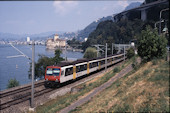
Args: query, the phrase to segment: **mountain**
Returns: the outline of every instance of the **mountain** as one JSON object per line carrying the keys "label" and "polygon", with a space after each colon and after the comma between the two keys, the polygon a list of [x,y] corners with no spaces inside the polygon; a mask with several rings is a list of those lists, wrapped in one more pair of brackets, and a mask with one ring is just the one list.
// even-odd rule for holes
{"label": "mountain", "polygon": [[21,34],[23,35],[9,33],[4,33],[0,32],[0,40],[5,40],[6,41],[11,40],[20,39],[26,36],[27,35]]}
{"label": "mountain", "polygon": [[11,40],[26,40],[26,37],[30,37],[31,39],[38,40],[45,40],[50,37],[53,37],[55,35],[53,34],[58,34],[60,36],[64,36],[62,35],[66,32],[61,31],[55,32],[57,31],[48,31],[50,32],[45,32],[37,34],[19,34],[5,33],[0,32],[0,40],[8,41]]}
{"label": "mountain", "polygon": [[[83,29],[84,30],[79,31],[77,38],[79,40],[83,41],[84,39],[84,38],[88,37],[91,32],[95,30],[99,23],[107,20],[112,20],[114,23],[114,15],[116,14],[113,14],[113,15],[105,17],[99,18],[98,20],[94,21],[88,25],[88,26]],[[139,2],[134,2],[130,4],[125,8],[125,10],[129,10],[134,8],[137,7],[138,7],[142,4]]]}
{"label": "mountain", "polygon": [[91,23],[86,27],[82,30],[80,31],[79,32],[77,38],[79,40],[84,40],[84,38],[88,37],[91,32],[95,30],[98,24],[103,21],[110,20],[114,21],[114,17],[113,19],[114,15],[111,16],[103,17],[96,20]]}
{"label": "mountain", "polygon": [[138,7],[143,3],[138,2],[134,2],[130,4],[125,8],[125,11],[128,10]]}

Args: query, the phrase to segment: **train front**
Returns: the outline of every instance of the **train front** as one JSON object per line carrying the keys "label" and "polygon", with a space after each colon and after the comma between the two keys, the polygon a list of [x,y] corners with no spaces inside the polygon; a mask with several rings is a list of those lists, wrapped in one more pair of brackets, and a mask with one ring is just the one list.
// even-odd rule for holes
{"label": "train front", "polygon": [[60,84],[61,69],[60,67],[54,66],[47,66],[45,73],[45,86],[52,86],[53,87]]}

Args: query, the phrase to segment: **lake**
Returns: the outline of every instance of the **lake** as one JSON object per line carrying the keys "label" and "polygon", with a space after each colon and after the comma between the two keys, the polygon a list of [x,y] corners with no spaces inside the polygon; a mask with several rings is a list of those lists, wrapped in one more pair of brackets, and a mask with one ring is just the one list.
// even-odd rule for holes
{"label": "lake", "polygon": [[[28,78],[28,73],[31,61],[24,57],[11,58],[7,58],[7,56],[21,55],[20,54],[20,53],[9,45],[0,45],[0,90],[2,90],[6,89],[8,82],[8,80],[12,79],[16,78],[15,79],[19,81],[20,85],[22,85],[27,84],[31,82],[31,79]],[[47,51],[46,46],[36,45],[35,48],[35,61],[37,61],[39,57],[37,56],[40,54],[42,54],[49,57],[54,57],[54,50],[48,50]],[[29,57],[31,58],[32,56],[32,46],[30,45],[15,45],[15,47],[22,51],[25,54]],[[67,51],[67,59],[70,60],[75,60],[83,57],[83,53],[79,52]],[[61,57],[65,58],[64,50],[63,53],[62,52]]]}

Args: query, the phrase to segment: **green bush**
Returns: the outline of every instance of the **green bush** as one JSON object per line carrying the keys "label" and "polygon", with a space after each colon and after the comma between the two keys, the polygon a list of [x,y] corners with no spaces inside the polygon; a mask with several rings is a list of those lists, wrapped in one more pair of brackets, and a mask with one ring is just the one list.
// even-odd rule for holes
{"label": "green bush", "polygon": [[134,49],[133,48],[129,48],[127,51],[127,58],[130,58],[128,59],[132,58],[135,54]]}
{"label": "green bush", "polygon": [[8,80],[7,88],[11,88],[14,87],[19,86],[19,80],[18,82],[15,78],[13,79]]}
{"label": "green bush", "polygon": [[148,75],[148,72],[149,74],[151,70],[145,70],[143,73],[144,77],[146,75]]}
{"label": "green bush", "polygon": [[113,70],[114,73],[116,73],[120,71],[120,68],[119,67],[115,67]]}
{"label": "green bush", "polygon": [[165,37],[161,35],[158,35],[157,31],[156,30],[152,30],[152,29],[149,25],[148,27],[147,25],[146,30],[143,30],[140,37],[138,49],[138,53],[141,58],[145,61],[149,61],[155,58],[162,58],[166,55],[166,51],[167,41]]}
{"label": "green bush", "polygon": [[85,58],[89,58],[87,59],[92,58],[96,58],[97,56],[97,52],[95,48],[89,47],[88,47],[85,52],[84,57]]}
{"label": "green bush", "polygon": [[153,65],[157,65],[158,63],[158,59],[153,59],[152,62]]}
{"label": "green bush", "polygon": [[139,68],[139,65],[137,61],[134,61],[132,64],[132,68],[136,70]]}

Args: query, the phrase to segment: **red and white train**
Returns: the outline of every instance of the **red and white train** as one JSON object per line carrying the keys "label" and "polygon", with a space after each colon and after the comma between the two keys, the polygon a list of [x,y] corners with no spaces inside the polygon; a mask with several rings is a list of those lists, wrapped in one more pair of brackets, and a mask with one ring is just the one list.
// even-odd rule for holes
{"label": "red and white train", "polygon": [[121,53],[122,54],[111,55],[113,56],[108,56],[107,58],[103,57],[98,58],[94,59],[81,59],[74,61],[70,63],[61,63],[56,66],[48,66],[46,67],[45,76],[45,85],[49,85],[49,84],[54,86],[58,84],[63,83],[68,81],[73,80],[79,77],[84,76],[93,72],[99,70],[103,69],[105,66],[105,60],[107,60],[107,66],[110,66],[123,60],[124,60],[125,55]]}

